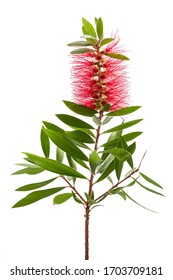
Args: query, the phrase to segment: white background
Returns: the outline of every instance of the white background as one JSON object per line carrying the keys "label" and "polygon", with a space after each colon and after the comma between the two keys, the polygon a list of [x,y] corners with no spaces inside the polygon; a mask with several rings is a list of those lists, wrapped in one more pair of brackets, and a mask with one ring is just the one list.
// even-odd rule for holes
{"label": "white background", "polygon": [[[164,276],[159,278],[171,280],[172,238],[172,196],[172,94],[173,90],[172,81],[172,14],[171,1],[115,1],[89,1],[43,1],[34,0],[26,1],[7,1],[0,2],[0,80],[0,113],[1,129],[0,146],[1,150],[0,163],[0,221],[1,225],[0,236],[0,273],[4,280],[13,279],[9,275],[9,269],[16,265],[22,268],[29,267],[45,268],[51,266],[60,267],[66,265],[77,268],[86,267],[102,269],[106,266],[163,266]],[[42,120],[52,121],[56,123],[55,113],[62,113],[66,110],[61,99],[71,100],[70,81],[69,49],[66,44],[72,41],[78,40],[81,35],[81,18],[84,17],[94,23],[94,16],[103,18],[105,29],[105,35],[109,37],[112,31],[118,30],[130,58],[129,67],[129,73],[131,85],[131,105],[142,105],[142,109],[133,115],[144,119],[143,123],[138,124],[138,130],[143,130],[144,134],[138,139],[138,149],[136,153],[136,162],[138,162],[144,152],[148,151],[142,167],[142,171],[158,181],[164,188],[165,198],[160,197],[134,189],[133,197],[143,204],[159,212],[159,215],[148,212],[129,201],[124,202],[120,197],[111,197],[105,203],[105,207],[101,207],[92,212],[90,227],[90,253],[91,261],[83,262],[84,232],[83,209],[71,201],[59,206],[52,206],[52,196],[28,207],[11,209],[12,205],[25,195],[21,193],[14,192],[15,188],[28,183],[45,180],[43,175],[27,176],[10,176],[17,169],[13,164],[23,161],[21,152],[26,151],[41,154],[39,137]],[[99,273],[94,279],[101,279]],[[134,277],[127,276],[126,279],[133,279]],[[24,276],[26,280],[33,278]],[[148,279],[149,275],[140,279]]]}

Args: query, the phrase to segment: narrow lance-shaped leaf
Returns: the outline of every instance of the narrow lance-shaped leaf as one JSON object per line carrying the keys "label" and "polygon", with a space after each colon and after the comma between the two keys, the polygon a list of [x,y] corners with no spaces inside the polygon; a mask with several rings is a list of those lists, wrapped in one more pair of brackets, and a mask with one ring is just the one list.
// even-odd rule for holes
{"label": "narrow lance-shaped leaf", "polygon": [[157,213],[157,212],[146,207],[140,204],[131,197],[123,190],[122,189],[122,194],[123,192],[126,196],[127,197],[136,204],[141,207],[152,212]]}
{"label": "narrow lance-shaped leaf", "polygon": [[[112,148],[116,147],[119,140],[120,135],[122,134],[122,130],[117,131],[113,132],[112,132],[109,137],[105,144],[101,145],[104,147],[104,151],[109,148]],[[109,154],[103,153],[102,156],[102,160],[105,160],[108,155]],[[108,146],[107,148],[106,144],[110,144],[111,142],[112,146]]]}
{"label": "narrow lance-shaped leaf", "polygon": [[97,180],[95,183],[97,183],[105,179],[105,177],[106,179],[108,175],[111,174],[111,173],[114,169],[114,161],[112,161],[107,167],[102,174]]}
{"label": "narrow lance-shaped leaf", "polygon": [[124,60],[128,60],[130,59],[126,56],[121,54],[111,53],[106,53],[104,52],[103,54],[114,59]]}
{"label": "narrow lance-shaped leaf", "polygon": [[125,141],[127,142],[132,140],[141,135],[143,132],[139,131],[140,132],[136,131],[138,132],[133,132],[126,134],[125,134],[122,136]]}
{"label": "narrow lance-shaped leaf", "polygon": [[29,153],[25,153],[28,157],[32,159],[35,163],[44,169],[61,175],[65,175],[73,177],[84,178],[86,179],[86,177],[77,171],[72,168],[65,165],[61,163],[54,160],[45,158]]}
{"label": "narrow lance-shaped leaf", "polygon": [[97,21],[96,26],[97,34],[100,40],[101,38],[102,40],[103,34],[103,22],[101,18],[100,17]]}
{"label": "narrow lance-shaped leaf", "polygon": [[94,127],[93,127],[89,124],[77,118],[70,115],[64,114],[57,114],[56,116],[63,122],[68,125],[72,127],[82,128],[87,129],[94,129]]}
{"label": "narrow lance-shaped leaf", "polygon": [[117,131],[125,129],[137,124],[138,123],[142,121],[144,119],[139,119],[131,121],[124,123],[123,123],[115,127],[105,131],[102,133],[108,133]]}
{"label": "narrow lance-shaped leaf", "polygon": [[98,126],[102,125],[101,124],[101,121],[97,116],[93,116],[93,122]]}
{"label": "narrow lance-shaped leaf", "polygon": [[94,143],[94,141],[92,137],[85,132],[78,130],[74,130],[76,131],[65,131],[65,134],[69,137],[77,141],[84,143]]}
{"label": "narrow lance-shaped leaf", "polygon": [[49,129],[57,132],[63,134],[65,134],[65,131],[56,125],[49,122],[43,121],[43,123],[45,126],[45,127]]}
{"label": "narrow lance-shaped leaf", "polygon": [[19,170],[13,173],[12,175],[19,175],[23,174],[34,175],[38,174],[44,171],[44,169],[38,166],[36,166],[32,165],[34,166],[24,168],[24,169]]}
{"label": "narrow lance-shaped leaf", "polygon": [[84,18],[82,18],[82,22],[85,30],[87,34],[92,36],[96,38],[96,33],[94,28],[91,23]]}
{"label": "narrow lance-shaped leaf", "polygon": [[84,26],[82,26],[82,31],[84,35],[79,38],[84,38],[89,42],[91,42],[93,46],[96,45],[97,41],[96,38],[91,35],[87,35],[86,31],[85,30]]}
{"label": "narrow lance-shaped leaf", "polygon": [[83,204],[83,202],[78,198],[74,192],[72,192],[73,198],[75,201],[76,202],[80,204]]}
{"label": "narrow lance-shaped leaf", "polygon": [[86,106],[77,104],[73,102],[69,101],[63,101],[66,106],[72,111],[80,115],[88,116],[89,117],[93,117],[97,112],[97,111],[90,108]]}
{"label": "narrow lance-shaped leaf", "polygon": [[54,196],[53,203],[56,204],[61,204],[65,202],[70,199],[73,195],[72,193],[64,193],[59,195],[58,194],[55,198]]}
{"label": "narrow lance-shaped leaf", "polygon": [[[67,159],[70,167],[71,167],[76,170],[77,170],[77,167],[75,162],[71,156],[67,154]],[[73,184],[75,184],[76,180],[77,179],[73,177]]]}
{"label": "narrow lance-shaped leaf", "polygon": [[66,45],[72,47],[74,47],[86,46],[90,46],[94,45],[90,42],[84,41],[76,41],[72,42]]}
{"label": "narrow lance-shaped leaf", "polygon": [[73,143],[69,140],[67,136],[61,134],[55,131],[50,130],[46,129],[44,129],[45,132],[48,136],[55,144],[56,145],[61,149],[72,156],[80,159],[83,160],[87,161],[88,159],[84,153]]}
{"label": "narrow lance-shaped leaf", "polygon": [[116,160],[123,161],[127,160],[127,157],[128,159],[131,155],[128,151],[122,148],[116,148],[114,149],[109,149],[104,151],[104,153],[110,153],[116,157],[118,159]]}
{"label": "narrow lance-shaped leaf", "polygon": [[164,196],[164,195],[158,192],[147,187],[146,187],[138,181],[136,179],[137,184],[139,185],[146,190],[155,194],[159,195]]}
{"label": "narrow lance-shaped leaf", "polygon": [[73,158],[75,162],[76,162],[80,165],[86,169],[90,170],[90,169],[85,162],[79,159],[75,158]]}
{"label": "narrow lance-shaped leaf", "polygon": [[100,46],[103,46],[109,43],[115,39],[113,38],[105,38],[101,41]]}
{"label": "narrow lance-shaped leaf", "polygon": [[102,161],[97,152],[95,151],[93,151],[90,155],[89,160],[90,166],[93,173],[94,174],[96,169],[99,164],[100,166],[100,164]]}
{"label": "narrow lance-shaped leaf", "polygon": [[29,194],[25,197],[16,203],[12,208],[14,208],[26,206],[30,204],[34,203],[49,196],[54,194],[64,189],[66,187],[59,187],[55,188],[47,189],[45,190],[35,191]]}
{"label": "narrow lance-shaped leaf", "polygon": [[56,149],[56,160],[62,163],[64,158],[64,151],[58,147]]}
{"label": "narrow lance-shaped leaf", "polygon": [[107,116],[121,116],[129,114],[134,112],[140,108],[142,107],[140,106],[129,106],[131,107],[122,108],[112,112],[108,113]]}
{"label": "narrow lance-shaped leaf", "polygon": [[51,183],[52,182],[58,178],[56,177],[53,178],[42,182],[35,183],[29,184],[28,184],[16,189],[16,191],[28,191],[40,188]]}
{"label": "narrow lance-shaped leaf", "polygon": [[139,172],[142,177],[147,181],[152,184],[160,188],[161,188],[163,187],[152,179],[145,175],[144,173],[140,172]]}
{"label": "narrow lance-shaped leaf", "polygon": [[97,172],[98,173],[103,173],[105,170],[110,164],[114,159],[114,156],[113,155],[109,155],[103,162],[99,167],[98,165]]}
{"label": "narrow lance-shaped leaf", "polygon": [[116,175],[118,180],[120,180],[121,175],[124,163],[124,161],[120,160],[122,161],[118,160],[117,159],[116,157],[114,161],[115,163],[115,169]]}
{"label": "narrow lance-shaped leaf", "polygon": [[93,200],[95,199],[91,199],[93,198],[85,192],[86,193],[84,193],[87,199],[87,200],[90,205],[95,204],[97,203]]}
{"label": "narrow lance-shaped leaf", "polygon": [[90,48],[79,48],[77,49],[76,49],[70,52],[70,54],[81,54],[91,52],[95,52],[95,50]]}
{"label": "narrow lance-shaped leaf", "polygon": [[121,191],[121,190],[125,188],[126,187],[116,187],[116,188],[111,190],[109,193],[110,194],[114,194],[112,195],[117,194]]}
{"label": "narrow lance-shaped leaf", "polygon": [[42,127],[40,136],[42,149],[45,156],[46,157],[48,158],[49,157],[50,149],[50,144],[48,136],[46,135],[43,129]]}

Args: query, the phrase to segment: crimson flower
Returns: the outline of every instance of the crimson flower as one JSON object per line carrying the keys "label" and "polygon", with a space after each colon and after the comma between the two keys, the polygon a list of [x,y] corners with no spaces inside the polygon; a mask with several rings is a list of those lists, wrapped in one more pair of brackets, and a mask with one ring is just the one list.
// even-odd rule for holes
{"label": "crimson flower", "polygon": [[[118,46],[119,42],[119,37],[110,42],[104,50],[98,43],[94,51],[88,49],[87,52],[76,54],[72,54],[72,69],[71,74],[72,80],[71,82],[74,101],[78,104],[84,105],[97,110],[102,110],[105,104],[109,104],[110,108],[109,110],[113,111],[127,106],[128,100],[128,91],[129,85],[127,77],[127,66],[126,62],[122,59],[116,59],[116,55],[123,53],[123,50]],[[114,55],[115,57],[110,57]]]}

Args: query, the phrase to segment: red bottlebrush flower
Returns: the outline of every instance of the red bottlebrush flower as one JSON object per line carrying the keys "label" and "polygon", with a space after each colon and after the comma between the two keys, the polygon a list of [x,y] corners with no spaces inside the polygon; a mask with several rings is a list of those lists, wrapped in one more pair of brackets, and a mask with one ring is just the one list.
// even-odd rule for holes
{"label": "red bottlebrush flower", "polygon": [[74,101],[79,104],[84,105],[97,110],[102,110],[105,104],[110,104],[110,109],[111,111],[119,109],[127,106],[128,100],[128,87],[129,85],[126,72],[127,66],[125,60],[117,59],[113,58],[106,55],[108,53],[113,53],[118,54],[123,53],[123,50],[118,46],[119,40],[118,38],[107,45],[107,46],[104,50],[103,47],[98,47],[95,52],[88,52],[80,54],[76,54],[72,55],[72,89]]}

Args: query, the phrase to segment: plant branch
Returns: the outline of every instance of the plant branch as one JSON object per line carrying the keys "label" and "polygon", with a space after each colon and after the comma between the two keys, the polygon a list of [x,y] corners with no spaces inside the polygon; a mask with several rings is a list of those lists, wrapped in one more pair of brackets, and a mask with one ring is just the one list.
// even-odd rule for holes
{"label": "plant branch", "polygon": [[134,174],[139,171],[139,168],[138,168],[134,170],[127,176],[120,181],[119,181],[107,191],[95,199],[96,202],[101,199],[105,196],[109,194],[110,191],[117,187],[126,180],[128,179]]}
{"label": "plant branch", "polygon": [[63,176],[59,176],[65,181],[66,181],[69,186],[81,200],[85,205],[87,205],[87,201],[83,198],[73,185]]}

